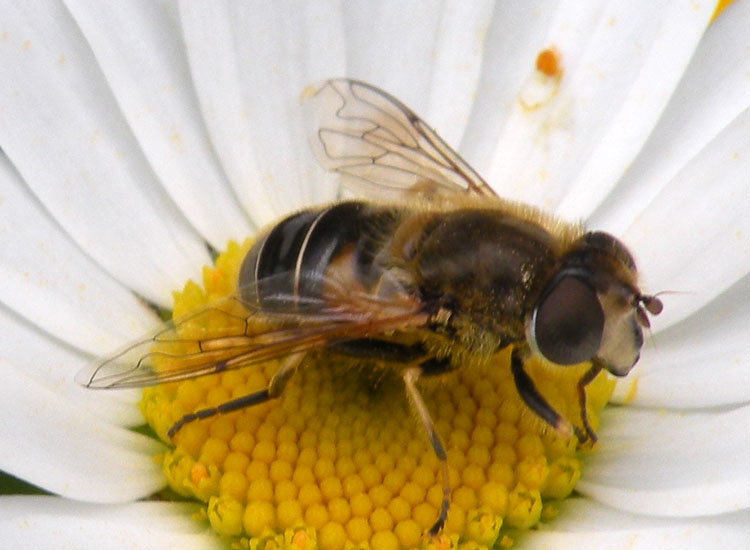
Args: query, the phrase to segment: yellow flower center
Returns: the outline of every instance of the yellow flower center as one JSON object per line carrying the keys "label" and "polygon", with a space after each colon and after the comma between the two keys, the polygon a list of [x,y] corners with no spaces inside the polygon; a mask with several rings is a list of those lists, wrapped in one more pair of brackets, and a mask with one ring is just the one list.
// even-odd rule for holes
{"label": "yellow flower center", "polygon": [[[140,405],[145,418],[161,439],[175,446],[159,457],[169,486],[180,495],[206,502],[205,514],[212,528],[236,547],[266,550],[283,547],[303,550],[366,547],[376,550],[425,547],[487,548],[512,545],[512,535],[554,515],[556,501],[569,496],[581,474],[577,440],[560,438],[522,404],[511,377],[508,350],[502,351],[485,367],[473,367],[418,381],[420,390],[447,450],[451,491],[449,515],[441,535],[433,539],[423,535],[437,519],[442,499],[441,465],[408,404],[401,379],[395,373],[359,360],[349,360],[322,351],[310,353],[278,399],[232,413],[186,423],[170,443],[166,433],[183,415],[265,388],[278,367],[278,361],[145,389]],[[251,243],[231,243],[211,267],[203,268],[203,288],[191,282],[173,296],[175,317],[235,292],[238,268]],[[531,363],[526,368],[541,394],[568,419],[580,418],[575,384],[589,366],[557,368]],[[598,413],[611,395],[613,383],[603,373],[587,387],[590,423],[596,429]]]}

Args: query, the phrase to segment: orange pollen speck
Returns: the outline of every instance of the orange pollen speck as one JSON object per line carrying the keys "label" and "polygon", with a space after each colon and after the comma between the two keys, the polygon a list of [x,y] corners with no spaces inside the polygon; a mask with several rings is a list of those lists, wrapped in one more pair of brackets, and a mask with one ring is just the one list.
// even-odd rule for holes
{"label": "orange pollen speck", "polygon": [[201,480],[207,477],[207,469],[202,463],[198,462],[193,465],[190,473],[192,482],[197,485]]}
{"label": "orange pollen speck", "polygon": [[554,48],[546,48],[537,54],[536,63],[536,69],[546,75],[551,77],[560,76],[562,72],[560,64],[559,54],[557,52]]}

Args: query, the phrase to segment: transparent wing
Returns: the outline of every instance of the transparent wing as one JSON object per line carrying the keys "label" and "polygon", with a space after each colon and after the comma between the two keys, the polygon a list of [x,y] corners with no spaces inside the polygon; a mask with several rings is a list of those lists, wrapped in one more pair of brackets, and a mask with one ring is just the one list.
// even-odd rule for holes
{"label": "transparent wing", "polygon": [[378,198],[400,195],[407,191],[423,194],[428,197],[435,194],[471,193],[486,196],[497,196],[491,187],[419,117],[400,101],[386,92],[366,83],[354,80],[337,79],[326,81],[308,101],[313,127],[312,145],[318,160],[325,169],[341,174],[347,186]]}
{"label": "transparent wing", "polygon": [[295,295],[278,292],[264,294],[263,304],[249,297],[254,295],[254,288],[245,289],[167,323],[154,334],[132,343],[113,355],[96,361],[77,374],[76,381],[87,388],[108,389],[140,387],[183,380],[243,367],[296,353],[322,348],[338,342],[424,324],[426,318],[415,301],[395,298],[387,300],[339,288],[333,283],[328,285],[325,295],[320,297]]}

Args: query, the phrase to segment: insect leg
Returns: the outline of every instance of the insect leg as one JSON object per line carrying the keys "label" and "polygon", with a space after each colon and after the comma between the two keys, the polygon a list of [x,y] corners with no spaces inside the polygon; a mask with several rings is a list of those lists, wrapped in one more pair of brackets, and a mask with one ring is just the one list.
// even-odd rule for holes
{"label": "insect leg", "polygon": [[527,354],[522,348],[514,347],[511,356],[511,368],[515,385],[520,396],[526,405],[538,416],[554,429],[563,437],[568,437],[575,431],[578,436],[578,430],[572,427],[571,424],[552,408],[550,404],[539,394],[532,380],[524,370],[524,364],[527,358]]}
{"label": "insect leg", "polygon": [[589,423],[586,408],[587,399],[585,389],[588,384],[592,382],[604,366],[595,360],[589,370],[578,380],[577,387],[581,417],[584,429],[582,434],[576,434],[582,443],[588,439],[595,444],[598,438]]}
{"label": "insect leg", "polygon": [[172,425],[167,434],[170,439],[187,423],[221,414],[225,414],[261,403],[279,396],[287,383],[294,373],[304,356],[304,353],[296,353],[286,357],[277,371],[272,378],[267,388],[224,402],[215,407],[203,409],[184,415]]}
{"label": "insect leg", "polygon": [[407,368],[403,375],[407,395],[410,403],[416,412],[437,457],[440,461],[442,469],[442,475],[443,493],[441,507],[437,520],[429,530],[428,534],[434,537],[440,532],[446,520],[450,503],[450,492],[449,475],[446,450],[437,431],[427,408],[416,386],[416,382],[419,377],[425,375],[436,375],[451,369],[449,360],[428,359],[418,366]]}

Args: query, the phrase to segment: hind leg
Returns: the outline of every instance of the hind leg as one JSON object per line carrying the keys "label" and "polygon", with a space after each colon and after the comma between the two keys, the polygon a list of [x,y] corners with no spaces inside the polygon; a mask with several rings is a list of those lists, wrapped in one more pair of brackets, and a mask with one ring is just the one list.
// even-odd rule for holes
{"label": "hind leg", "polygon": [[305,353],[296,353],[285,358],[277,372],[273,376],[267,388],[225,402],[215,407],[202,409],[195,412],[186,414],[174,423],[167,434],[170,439],[186,424],[190,422],[232,412],[248,407],[259,404],[279,396],[304,357]]}

